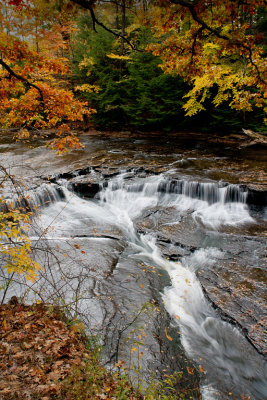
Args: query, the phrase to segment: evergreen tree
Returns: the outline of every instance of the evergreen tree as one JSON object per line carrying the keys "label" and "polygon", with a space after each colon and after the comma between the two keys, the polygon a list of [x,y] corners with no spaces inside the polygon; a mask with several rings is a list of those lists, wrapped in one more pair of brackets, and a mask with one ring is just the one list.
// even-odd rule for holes
{"label": "evergreen tree", "polygon": [[[246,113],[228,108],[225,103],[216,108],[209,98],[205,104],[205,110],[191,117],[185,117],[185,112],[183,108],[185,94],[189,91],[190,87],[182,78],[176,75],[165,74],[160,67],[161,59],[145,51],[131,51],[125,47],[122,48],[120,39],[116,39],[112,34],[100,27],[94,32],[90,17],[84,15],[79,20],[77,33],[73,39],[73,67],[78,84],[77,86],[80,96],[88,100],[91,106],[98,111],[93,117],[94,124],[103,129],[124,129],[149,131],[156,130],[166,131],[191,129],[191,130],[232,132],[241,130],[244,126],[257,130],[261,130],[262,110]],[[139,26],[133,30],[136,42],[141,50],[154,40],[149,30]]]}

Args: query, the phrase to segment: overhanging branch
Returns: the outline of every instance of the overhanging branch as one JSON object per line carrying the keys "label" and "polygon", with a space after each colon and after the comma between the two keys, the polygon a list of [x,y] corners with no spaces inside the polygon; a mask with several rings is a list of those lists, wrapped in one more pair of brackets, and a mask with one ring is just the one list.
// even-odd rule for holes
{"label": "overhanging branch", "polygon": [[25,84],[36,89],[39,92],[40,96],[40,100],[42,104],[44,100],[42,90],[37,86],[29,81],[25,78],[23,76],[19,75],[12,70],[12,68],[1,59],[0,60],[0,65],[9,73],[9,77],[13,76],[15,78],[21,81]]}
{"label": "overhanging branch", "polygon": [[202,27],[202,30],[206,29],[217,37],[224,40],[228,41],[228,42],[233,44],[238,47],[242,47],[244,49],[248,51],[248,58],[252,66],[255,68],[259,81],[263,83],[264,84],[266,84],[266,82],[262,77],[258,67],[253,60],[252,55],[252,48],[247,45],[243,43],[236,40],[232,40],[229,36],[222,34],[219,29],[215,29],[210,26],[201,18],[199,16],[196,11],[195,7],[199,2],[199,0],[186,1],[184,0],[169,0],[171,3],[182,6],[188,8],[189,12],[190,12],[193,19],[195,21]]}

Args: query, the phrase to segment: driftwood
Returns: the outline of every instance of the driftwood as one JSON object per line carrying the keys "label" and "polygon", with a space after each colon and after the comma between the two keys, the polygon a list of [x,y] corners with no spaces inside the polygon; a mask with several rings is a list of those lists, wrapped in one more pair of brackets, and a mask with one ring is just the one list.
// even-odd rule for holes
{"label": "driftwood", "polygon": [[242,129],[243,133],[251,139],[251,141],[245,143],[240,146],[241,147],[246,147],[251,146],[256,144],[260,144],[266,146],[267,144],[267,135],[259,133],[260,132],[255,132],[251,130],[246,129]]}

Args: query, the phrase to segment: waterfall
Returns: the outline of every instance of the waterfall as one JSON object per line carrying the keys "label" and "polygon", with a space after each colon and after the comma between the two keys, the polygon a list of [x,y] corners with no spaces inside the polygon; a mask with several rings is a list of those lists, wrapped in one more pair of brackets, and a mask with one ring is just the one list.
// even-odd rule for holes
{"label": "waterfall", "polygon": [[[221,319],[204,295],[194,269],[183,261],[179,262],[169,261],[163,257],[157,243],[155,234],[138,234],[135,225],[135,220],[143,215],[144,211],[158,207],[174,209],[178,217],[184,213],[191,215],[196,224],[201,224],[213,229],[226,225],[238,226],[241,224],[253,222],[246,205],[246,192],[242,187],[217,183],[188,182],[184,180],[168,180],[162,175],[148,177],[144,180],[129,182],[128,175],[123,174],[103,184],[95,200],[84,200],[64,188],[65,197],[41,212],[40,219],[43,226],[52,225],[54,236],[67,235],[71,236],[70,227],[88,229],[88,221],[116,227],[122,232],[127,241],[131,258],[154,265],[168,273],[170,285],[163,290],[162,296],[163,302],[175,326],[179,327],[182,343],[188,355],[199,365],[205,369],[207,378],[203,383],[203,399],[226,399],[225,391],[251,396],[252,399],[261,400],[266,397],[265,373],[266,367],[260,356],[235,327]],[[207,248],[204,253],[196,253],[194,263],[202,267],[211,262],[215,249]],[[212,387],[224,394],[211,395]],[[53,196],[49,190],[47,196]]]}
{"label": "waterfall", "polygon": [[[207,225],[216,220],[218,224],[229,223],[236,225],[246,222],[253,222],[245,205],[246,193],[236,185],[219,186],[221,184],[178,181],[165,182],[159,177],[150,177],[146,183],[142,184],[125,185],[123,176],[110,183],[100,193],[100,205],[109,211],[115,223],[127,233],[129,242],[133,249],[132,257],[138,260],[147,261],[167,271],[172,285],[164,289],[162,296],[164,304],[174,323],[180,327],[182,343],[189,356],[204,367],[207,371],[209,387],[216,386],[222,387],[228,381],[229,391],[236,390],[248,394],[254,393],[255,399],[263,399],[266,394],[266,387],[263,376],[263,372],[266,367],[253,348],[249,346],[246,340],[236,328],[221,319],[205,298],[200,284],[193,269],[178,262],[169,261],[163,258],[156,244],[156,238],[148,234],[139,236],[134,229],[134,220],[145,208],[157,205],[176,206],[178,212],[184,209],[185,201],[188,208],[195,207],[194,217],[202,214],[203,220]],[[203,252],[196,256],[196,260],[202,266],[209,263],[210,254],[214,253],[214,249],[208,249],[203,259]],[[207,396],[203,394],[203,398],[213,398]]]}
{"label": "waterfall", "polygon": [[120,189],[123,186],[126,191],[130,192],[139,193],[141,192],[149,194],[161,193],[170,194],[183,195],[183,196],[208,202],[210,204],[219,203],[217,202],[224,203],[234,202],[241,203],[246,203],[248,193],[245,187],[237,185],[218,182],[201,182],[182,180],[166,180],[161,175],[153,178],[151,182],[131,184],[124,184],[123,175],[117,181],[105,182],[102,186],[102,188],[110,187],[108,188],[113,191]]}
{"label": "waterfall", "polygon": [[29,190],[23,190],[23,188],[18,188],[16,193],[13,194],[12,199],[9,194],[5,199],[5,204],[6,202],[7,207],[12,204],[12,207],[18,207],[22,206],[22,207],[36,211],[42,207],[48,206],[52,203],[60,201],[65,199],[65,194],[64,190],[60,185],[51,183],[42,183],[41,185],[33,189]]}
{"label": "waterfall", "polygon": [[47,206],[51,203],[63,200],[65,199],[65,196],[64,189],[60,186],[56,184],[50,183],[52,184],[43,183],[43,184],[36,189],[37,190],[32,190],[26,193],[25,197],[33,210],[37,209],[41,207]]}
{"label": "waterfall", "polygon": [[208,183],[180,180],[173,180],[169,182],[161,182],[159,185],[158,190],[167,193],[174,193],[185,196],[190,198],[197,199],[208,202],[209,204],[213,204],[218,202],[223,203],[233,202],[244,203],[246,202],[247,192],[241,187],[237,185],[210,182]]}
{"label": "waterfall", "polygon": [[133,218],[138,207],[133,202],[133,198],[138,203],[142,202],[144,207],[154,207],[157,205],[167,207],[174,207],[180,212],[185,212],[190,210],[194,219],[209,228],[216,229],[223,225],[235,226],[246,223],[252,223],[253,219],[250,215],[246,204],[247,192],[242,186],[212,182],[207,183],[182,180],[166,180],[162,175],[150,177],[143,183],[136,183],[130,184],[124,181],[125,175],[121,176],[109,182],[105,182],[102,186],[102,190],[98,195],[103,201],[112,202],[119,198]]}

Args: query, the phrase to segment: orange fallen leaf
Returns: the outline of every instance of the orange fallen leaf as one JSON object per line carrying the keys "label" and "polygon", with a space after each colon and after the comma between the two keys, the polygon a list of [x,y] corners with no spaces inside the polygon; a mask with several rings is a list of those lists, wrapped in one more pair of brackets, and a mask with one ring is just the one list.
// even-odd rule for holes
{"label": "orange fallen leaf", "polygon": [[165,328],[164,332],[165,330],[165,335],[168,340],[171,341],[174,339],[169,335],[168,336],[167,328]]}
{"label": "orange fallen leaf", "polygon": [[12,392],[12,390],[8,388],[4,388],[4,389],[0,391],[1,394],[4,395],[8,394]]}
{"label": "orange fallen leaf", "polygon": [[200,365],[199,366],[199,370],[201,373],[205,373],[205,369]]}
{"label": "orange fallen leaf", "polygon": [[190,375],[193,375],[195,370],[194,368],[186,367],[187,370]]}

